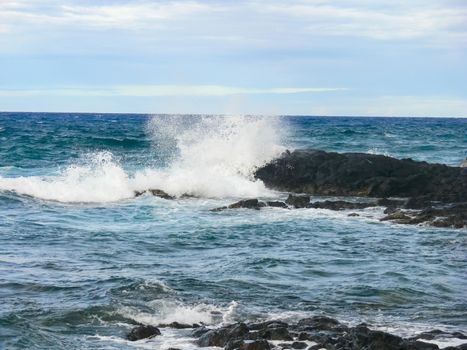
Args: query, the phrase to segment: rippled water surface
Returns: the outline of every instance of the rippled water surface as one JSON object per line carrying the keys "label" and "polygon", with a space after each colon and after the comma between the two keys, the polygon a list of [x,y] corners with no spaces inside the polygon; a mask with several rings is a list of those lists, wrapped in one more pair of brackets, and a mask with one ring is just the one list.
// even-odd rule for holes
{"label": "rippled water surface", "polygon": [[[467,231],[400,225],[379,221],[384,208],[372,208],[359,211],[359,217],[348,217],[349,211],[335,212],[313,209],[288,210],[273,208],[251,211],[245,209],[216,212],[208,210],[246,197],[285,198],[286,194],[271,191],[250,176],[253,170],[286,149],[310,147],[335,151],[358,151],[457,165],[467,156],[467,119],[318,118],[292,117],[288,118],[45,114],[0,113],[0,349],[68,349],[195,348],[185,331],[163,330],[163,337],[131,344],[123,338],[135,322],[155,324],[174,321],[217,324],[237,320],[278,317],[295,318],[310,314],[326,314],[350,323],[365,321],[376,327],[402,334],[412,334],[422,330],[440,328],[467,331]],[[158,187],[174,195],[190,194],[196,196],[172,201],[145,195],[133,199],[133,191]]]}

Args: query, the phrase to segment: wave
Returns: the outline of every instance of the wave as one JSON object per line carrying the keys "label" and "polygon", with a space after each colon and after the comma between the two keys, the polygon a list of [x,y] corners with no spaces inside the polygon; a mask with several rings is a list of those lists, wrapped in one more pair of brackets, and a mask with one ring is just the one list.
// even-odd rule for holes
{"label": "wave", "polygon": [[88,154],[83,162],[71,165],[55,176],[0,177],[0,191],[10,191],[42,199],[63,202],[78,202],[87,203],[110,202],[132,198],[135,191],[141,191],[151,188],[161,189],[174,196],[188,195],[213,198],[261,196],[270,193],[261,181],[253,179],[254,170],[272,159],[285,149],[281,144],[281,129],[278,118],[249,117],[156,116],[150,119],[146,128],[151,137],[153,150],[168,164],[163,167],[149,167],[129,172],[116,160],[112,153],[105,151]]}

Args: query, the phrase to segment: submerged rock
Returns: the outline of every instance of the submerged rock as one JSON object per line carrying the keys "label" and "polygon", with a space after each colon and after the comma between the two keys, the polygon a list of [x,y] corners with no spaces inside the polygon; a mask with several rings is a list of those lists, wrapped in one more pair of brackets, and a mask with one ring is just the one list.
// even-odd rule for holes
{"label": "submerged rock", "polygon": [[379,220],[384,221],[392,221],[404,224],[418,224],[425,223],[436,227],[467,228],[467,203],[459,203],[451,205],[437,208],[430,207],[417,212],[413,212],[403,211],[399,209],[395,210],[388,215]]}
{"label": "submerged rock", "polygon": [[127,339],[131,341],[135,341],[148,338],[152,338],[162,334],[161,333],[160,330],[156,327],[149,325],[139,325],[131,330],[129,334],[127,335]]}
{"label": "submerged rock", "polygon": [[159,324],[158,327],[163,328],[168,328],[181,329],[196,328],[201,327],[197,324],[184,324],[174,321],[174,322],[166,324]]}
{"label": "submerged rock", "polygon": [[170,195],[164,191],[159,189],[149,189],[148,191],[154,196],[156,196],[164,199],[171,200],[175,199],[175,197]]}
{"label": "submerged rock", "polygon": [[164,191],[159,189],[147,189],[149,190],[138,191],[134,191],[135,198],[136,197],[138,197],[148,192],[154,196],[169,200],[175,199],[175,197],[170,195]]}
{"label": "submerged rock", "polygon": [[362,209],[370,207],[374,207],[377,205],[374,203],[361,203],[342,201],[341,200],[335,201],[331,201],[328,200],[324,201],[311,203],[307,206],[310,208],[321,209],[337,210],[356,209]]}
{"label": "submerged rock", "polygon": [[266,203],[262,202],[257,199],[245,199],[247,200],[242,200],[229,205],[230,206],[225,206],[212,209],[209,211],[215,211],[213,212],[222,211],[228,209],[237,209],[241,208],[254,209],[258,210],[261,208],[266,206]]}
{"label": "submerged rock", "polygon": [[268,201],[266,202],[267,206],[272,207],[284,208],[288,208],[287,204],[285,202],[279,201]]}

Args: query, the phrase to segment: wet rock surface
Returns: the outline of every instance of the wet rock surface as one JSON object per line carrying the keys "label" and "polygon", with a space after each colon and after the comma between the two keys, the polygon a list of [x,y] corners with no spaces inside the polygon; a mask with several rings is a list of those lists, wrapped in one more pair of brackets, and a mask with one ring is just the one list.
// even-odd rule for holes
{"label": "wet rock surface", "polygon": [[263,202],[257,199],[246,199],[234,203],[229,205],[230,206],[225,206],[212,209],[210,210],[214,212],[221,211],[228,209],[237,209],[241,208],[254,209],[260,210],[259,209],[266,206],[266,203]]}
{"label": "wet rock surface", "polygon": [[336,210],[359,209],[364,209],[370,207],[374,207],[378,205],[375,203],[366,203],[350,202],[339,200],[333,201],[327,200],[325,201],[315,202],[308,205],[309,208],[322,209]]}
{"label": "wet rock surface", "polygon": [[135,198],[143,195],[144,194],[148,193],[154,196],[169,200],[171,200],[175,199],[175,197],[170,195],[164,191],[159,189],[147,189],[149,190],[138,191],[134,191]]}
{"label": "wet rock surface", "polygon": [[296,150],[292,152],[285,152],[279,157],[256,171],[255,177],[263,181],[267,187],[278,190],[299,193],[306,193],[314,195],[389,197],[424,197],[431,201],[440,201],[447,203],[467,201],[467,176],[462,168],[416,161],[409,159],[397,159],[381,155],[376,155],[361,153],[343,153],[327,152],[319,150]]}
{"label": "wet rock surface", "polygon": [[131,341],[135,341],[143,339],[152,338],[162,334],[161,333],[160,330],[156,327],[149,325],[139,325],[131,330],[129,334],[127,335],[127,339]]}
{"label": "wet rock surface", "polygon": [[[439,349],[438,345],[429,342],[434,340],[450,338],[465,339],[467,344],[467,336],[459,332],[450,333],[437,330],[422,333],[411,338],[403,338],[396,335],[369,328],[366,324],[361,324],[354,327],[347,326],[332,318],[324,316],[316,316],[300,320],[294,323],[288,323],[279,320],[257,323],[245,323],[241,322],[210,329],[204,326],[200,326],[191,333],[194,343],[201,348],[206,347],[218,347],[228,350],[266,350],[301,349],[314,350],[318,349],[335,350],[433,350]],[[444,348],[450,350],[461,350],[467,348],[466,343],[455,347]],[[148,326],[138,326],[129,334],[146,330]],[[165,326],[179,329],[178,324],[174,323]]]}
{"label": "wet rock surface", "polygon": [[310,196],[308,195],[299,195],[289,194],[288,198],[286,199],[285,203],[295,208],[305,208],[309,206],[310,202]]}

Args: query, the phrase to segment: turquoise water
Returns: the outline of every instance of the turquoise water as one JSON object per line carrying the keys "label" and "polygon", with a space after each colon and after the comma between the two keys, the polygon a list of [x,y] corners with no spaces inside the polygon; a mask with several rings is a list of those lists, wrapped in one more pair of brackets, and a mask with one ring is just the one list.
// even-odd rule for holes
{"label": "turquoise water", "polygon": [[[467,331],[467,236],[465,230],[399,225],[379,221],[384,208],[372,208],[359,211],[360,217],[348,217],[348,212],[307,209],[288,210],[268,208],[259,211],[239,210],[212,212],[208,210],[246,197],[285,198],[286,194],[270,191],[250,177],[255,167],[263,164],[285,149],[312,147],[326,150],[367,152],[458,165],[467,155],[467,119],[316,118],[312,117],[263,118],[257,117],[225,117],[2,113],[0,117],[0,301],[0,349],[73,349],[196,348],[183,331],[163,330],[163,336],[154,340],[131,343],[122,339],[135,322],[203,322],[213,324],[238,320],[279,317],[292,319],[311,314],[326,314],[350,323],[365,321],[374,327],[402,334],[413,334],[422,330],[437,328]],[[132,198],[133,190],[160,188],[174,195],[189,194],[197,197],[169,201],[149,196]]]}

